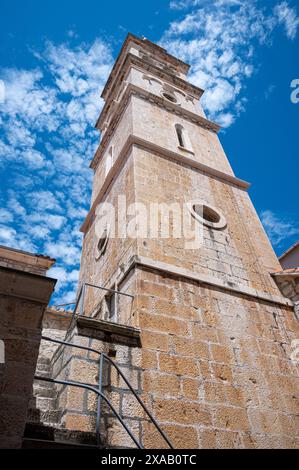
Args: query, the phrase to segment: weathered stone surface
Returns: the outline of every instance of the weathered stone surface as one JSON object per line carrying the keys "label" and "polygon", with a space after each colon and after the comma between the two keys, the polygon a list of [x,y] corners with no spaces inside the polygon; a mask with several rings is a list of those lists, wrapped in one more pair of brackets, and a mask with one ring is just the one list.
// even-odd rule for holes
{"label": "weathered stone surface", "polygon": [[5,363],[0,365],[0,447],[17,448],[21,447],[26,421],[29,400],[32,394],[33,380],[41,338],[41,328],[43,315],[55,285],[55,280],[44,277],[46,270],[53,264],[54,260],[0,246],[0,338],[4,343]]}
{"label": "weathered stone surface", "polygon": [[[292,340],[299,336],[298,323],[290,302],[282,296],[270,273],[279,268],[279,264],[246,191],[248,185],[235,177],[216,134],[217,127],[206,120],[198,102],[201,92],[183,79],[186,70],[183,64],[149,43],[131,39],[133,44],[123,49],[120,60],[123,68],[119,74],[116,66],[103,93],[107,103],[97,124],[103,131],[103,137],[92,164],[95,170],[91,210],[83,226],[84,236],[80,280],[109,288],[117,285],[121,291],[135,296],[132,301],[119,296],[117,304],[117,322],[141,329],[141,345],[109,344],[107,337],[97,344],[99,350],[113,353],[122,370],[177,447],[234,448],[295,447],[297,404],[294,399],[296,392],[297,366],[291,362]],[[138,238],[122,237],[109,239],[104,254],[97,260],[98,239],[95,232],[95,206],[104,200],[118,208],[118,195],[125,195],[127,204],[141,203],[149,210],[152,203],[183,203],[196,199],[218,209],[225,217],[227,224],[219,230],[204,225],[202,243],[197,249],[186,249],[185,238]],[[146,447],[164,447],[165,443],[147,421],[118,373],[112,368],[105,389],[121,413],[128,417],[131,427]],[[61,353],[60,370],[66,375],[71,371],[78,380],[96,380],[95,358],[90,356],[73,357]],[[108,445],[131,447],[133,443],[105,407],[102,425]],[[71,403],[66,403],[67,414],[66,423],[75,429],[88,430],[94,413],[95,399],[84,397],[83,412],[70,412]],[[105,291],[88,288],[83,311],[86,316],[102,319]],[[171,77],[165,69],[159,73],[149,62],[141,73],[144,58],[138,55],[140,49],[174,67]],[[189,152],[178,147],[175,124],[183,126],[188,133],[193,151]],[[181,93],[173,91],[179,99],[177,104],[164,101],[161,95],[163,85],[175,82]],[[130,51],[137,57],[121,61]],[[191,104],[186,97],[186,90],[194,96]],[[154,76],[152,82],[144,74]],[[113,162],[109,160],[113,148]]]}

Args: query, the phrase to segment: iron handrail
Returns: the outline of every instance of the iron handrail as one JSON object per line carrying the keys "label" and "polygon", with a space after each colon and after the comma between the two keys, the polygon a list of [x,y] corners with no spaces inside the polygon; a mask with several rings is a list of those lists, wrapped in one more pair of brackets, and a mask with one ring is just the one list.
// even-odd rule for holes
{"label": "iron handrail", "polygon": [[81,349],[95,353],[100,356],[99,361],[99,387],[100,393],[98,403],[96,431],[98,440],[100,433],[100,422],[101,410],[100,401],[102,397],[102,381],[103,359],[107,360],[117,371],[120,375],[126,384],[145,412],[160,434],[166,442],[171,449],[175,449],[167,436],[164,432],[160,427],[157,421],[137,394],[117,364],[108,356],[104,353],[88,347],[79,345],[61,340],[50,338],[45,336],[41,336],[43,340],[49,341],[75,348]]}
{"label": "iron handrail", "polygon": [[96,288],[102,290],[108,291],[109,292],[114,293],[125,296],[129,297],[133,299],[134,299],[134,295],[126,293],[113,289],[107,288],[100,286],[95,285],[85,282],[84,284],[87,286]]}
{"label": "iron handrail", "polygon": [[[33,377],[37,380],[41,380],[49,382],[54,383],[71,386],[87,389],[92,391],[100,397],[104,399],[115,415],[127,432],[139,449],[143,448],[139,442],[132,433],[131,431],[122,418],[115,409],[108,398],[101,392],[95,388],[86,384],[79,382],[62,380],[49,378],[36,375]],[[98,441],[97,444],[98,446]]]}
{"label": "iron handrail", "polygon": [[[76,302],[73,302],[75,305],[73,312],[72,311],[72,316],[69,329],[72,327],[76,315],[77,309],[80,303],[80,307],[80,311],[79,316],[82,316],[84,313],[84,305],[86,286],[102,290],[119,295],[121,295],[134,299],[134,295],[126,293],[113,289],[95,285],[90,283],[84,282],[81,286],[79,292]],[[82,296],[82,300],[81,304],[80,301]]]}

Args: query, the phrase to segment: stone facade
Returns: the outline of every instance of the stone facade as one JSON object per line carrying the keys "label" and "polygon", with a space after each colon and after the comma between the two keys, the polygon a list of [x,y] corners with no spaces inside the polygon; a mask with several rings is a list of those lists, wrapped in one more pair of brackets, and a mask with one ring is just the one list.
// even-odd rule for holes
{"label": "stone facade", "polygon": [[[113,356],[176,447],[181,448],[259,448],[298,447],[298,403],[295,398],[298,387],[298,365],[290,360],[291,342],[299,336],[299,329],[291,301],[282,295],[270,274],[281,268],[247,193],[249,184],[235,176],[217,136],[219,126],[207,120],[200,104],[202,90],[188,83],[186,76],[189,67],[153,43],[128,35],[103,92],[105,104],[97,124],[102,133],[102,139],[91,165],[94,171],[92,205],[82,228],[84,235],[79,288],[87,283],[130,294],[133,299],[119,295],[113,297],[114,307],[111,313],[111,293],[95,288],[87,287],[81,312],[99,326],[82,329],[78,322],[69,332],[68,338],[79,344],[92,346]],[[152,203],[169,204],[176,202],[181,206],[191,200],[200,200],[222,213],[227,223],[219,230],[208,224],[203,226],[201,247],[187,250],[184,238],[111,237],[99,255],[99,237],[96,231],[96,209],[99,203],[107,202],[118,208],[119,196],[125,196],[127,205],[138,202],[148,209]],[[165,443],[146,418],[143,411],[124,385],[116,372],[107,370],[105,389],[111,401],[123,416],[144,447],[164,447]],[[94,431],[96,402],[89,392],[60,388],[60,398],[64,424],[68,429]],[[98,380],[98,362],[91,353],[55,353],[54,373],[94,385]],[[104,408],[101,426],[102,443],[114,447],[132,447],[133,443],[110,412]],[[103,328],[102,320],[115,322],[140,332],[140,343],[132,344],[106,335],[99,337],[90,331]],[[176,126],[183,130],[185,136],[180,141]],[[116,211],[116,224],[122,215]]]}
{"label": "stone facade", "polygon": [[299,241],[298,241],[290,247],[287,251],[282,254],[279,258],[280,263],[283,269],[290,269],[299,268]]}
{"label": "stone facade", "polygon": [[272,274],[273,277],[282,294],[283,295],[288,298],[293,302],[294,306],[294,310],[299,322],[299,267],[295,268],[292,268],[277,272]]}
{"label": "stone facade", "polygon": [[55,285],[56,280],[46,277],[46,272],[55,261],[49,258],[3,247],[0,247],[0,338],[4,345],[5,359],[4,363],[0,363],[0,448],[20,448],[26,423],[28,403],[32,393],[32,384],[37,361],[41,337],[43,315]]}

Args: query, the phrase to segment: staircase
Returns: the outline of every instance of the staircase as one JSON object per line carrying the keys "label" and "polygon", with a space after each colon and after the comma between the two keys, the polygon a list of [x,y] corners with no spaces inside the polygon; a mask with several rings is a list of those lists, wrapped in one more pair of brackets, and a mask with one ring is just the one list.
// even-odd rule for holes
{"label": "staircase", "polygon": [[[61,426],[62,410],[57,407],[57,392],[55,384],[50,382],[35,380],[33,386],[33,395],[29,402],[27,417],[27,422],[23,439],[23,448],[95,448],[96,439],[94,434],[75,431],[68,431]],[[39,357],[37,362],[36,375],[47,377],[52,377],[52,369],[50,360],[47,358]]]}
{"label": "staircase", "polygon": [[[55,427],[60,427],[60,422],[62,411],[57,408],[57,393],[55,384],[48,382],[35,380],[33,386],[33,395],[29,403],[27,421],[31,423],[37,423]],[[52,369],[50,359],[39,357],[37,363],[36,374],[45,377],[52,377]]]}
{"label": "staircase", "polygon": [[35,380],[33,394],[28,410],[28,419],[23,438],[23,448],[76,448],[80,447],[105,448],[99,442],[101,437],[100,433],[101,407],[98,408],[97,423],[95,433],[67,430],[61,424],[63,415],[63,411],[57,408],[58,398],[55,383],[59,384],[87,389],[92,391],[103,398],[129,436],[139,449],[143,449],[142,445],[138,439],[126,424],[123,418],[113,406],[108,398],[103,393],[103,367],[104,361],[115,369],[157,430],[171,449],[173,449],[172,444],[155,419],[134,389],[118,365],[112,360],[110,356],[91,348],[68,342],[44,336],[41,336],[43,340],[58,344],[62,344],[71,347],[90,351],[99,355],[99,366],[100,372],[99,389],[80,382],[57,379],[52,379],[52,369],[50,360],[45,358],[39,358],[37,364],[36,372],[35,376],[40,380]]}

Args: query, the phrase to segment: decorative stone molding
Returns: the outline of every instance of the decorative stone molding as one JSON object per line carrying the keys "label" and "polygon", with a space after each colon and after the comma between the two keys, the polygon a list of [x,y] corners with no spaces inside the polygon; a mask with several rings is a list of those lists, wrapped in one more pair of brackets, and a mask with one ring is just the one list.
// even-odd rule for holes
{"label": "decorative stone molding", "polygon": [[42,255],[38,254],[34,254],[4,246],[0,246],[0,266],[15,268],[19,270],[28,271],[32,273],[44,275],[43,274],[55,263],[55,259]]}
{"label": "decorative stone molding", "polygon": [[279,305],[293,307],[293,303],[289,300],[281,296],[275,296],[252,288],[244,285],[226,281],[212,276],[201,273],[197,273],[168,263],[162,262],[141,256],[135,256],[131,261],[131,262],[123,276],[126,276],[131,269],[136,266],[140,266],[145,268],[159,271],[178,277],[182,277],[197,281],[200,283],[210,285],[233,293],[237,293]]}
{"label": "decorative stone molding", "polygon": [[[199,88],[180,78],[175,75],[170,74],[155,66],[147,63],[132,54],[128,53],[125,59],[121,74],[113,84],[111,88],[110,94],[96,123],[96,128],[101,128],[103,121],[105,121],[111,105],[111,102],[114,101],[123,82],[127,80],[127,77],[131,67],[134,66],[146,75],[152,74],[160,78],[162,82],[166,82],[170,86],[178,87],[189,95],[200,99],[204,91]],[[105,99],[103,95],[101,96]]]}
{"label": "decorative stone molding", "polygon": [[294,269],[289,269],[271,274],[275,281],[279,289],[283,296],[284,296],[292,301],[294,305],[294,309],[297,320],[299,321],[299,268],[292,268]]}
{"label": "decorative stone molding", "polygon": [[194,159],[183,155],[179,153],[168,150],[150,141],[145,140],[135,135],[131,134],[125,143],[106,178],[97,196],[94,201],[90,210],[80,229],[85,234],[93,220],[96,207],[100,203],[106,192],[111,182],[116,176],[124,161],[128,156],[131,150],[132,146],[136,145],[144,150],[151,151],[162,158],[169,158],[180,164],[188,165],[191,169],[198,170],[212,177],[220,180],[227,184],[233,185],[243,190],[248,190],[250,183],[220,171],[201,163]]}
{"label": "decorative stone molding", "polygon": [[123,344],[138,347],[140,346],[140,330],[136,328],[129,326],[97,319],[97,320],[82,316],[79,316],[77,319],[76,324],[79,335],[99,340],[119,344]]}
{"label": "decorative stone molding", "polygon": [[172,112],[181,117],[201,127],[213,132],[218,133],[221,127],[217,124],[201,116],[181,107],[176,103],[168,102],[162,97],[149,92],[133,84],[128,84],[125,91],[121,97],[117,107],[115,108],[113,117],[109,121],[109,123],[101,142],[90,165],[93,170],[95,170],[100,159],[107,149],[110,144],[110,140],[127,106],[131,96],[137,96],[142,99],[147,100],[163,109]]}
{"label": "decorative stone molding", "polygon": [[[192,208],[189,208],[191,212],[195,219],[196,219],[201,223],[206,226],[213,229],[218,230],[224,229],[227,225],[226,219],[219,209],[205,202],[195,204]],[[210,220],[209,219],[208,214],[212,214]],[[213,217],[215,217],[215,221],[212,221]],[[206,211],[206,216],[204,215]]]}
{"label": "decorative stone molding", "polygon": [[[158,72],[163,73],[164,76],[170,76],[169,72],[165,72],[160,68],[146,62],[140,58],[128,52],[129,47],[131,43],[135,45],[140,46],[156,56],[161,56],[161,60],[165,58],[175,66],[180,68],[183,73],[187,74],[190,66],[179,59],[167,53],[167,51],[161,47],[147,40],[143,40],[129,33],[122,47],[118,57],[114,65],[101,95],[103,99],[107,100],[108,92],[111,96],[113,93],[113,89],[117,86],[123,71],[127,66],[127,61],[131,59],[138,63],[138,64],[145,65],[155,70],[156,76]],[[189,84],[175,75],[171,74],[172,78],[187,85],[192,86],[203,94],[203,90],[199,89],[199,88]]]}

